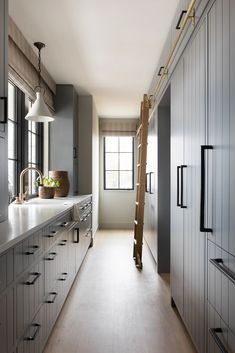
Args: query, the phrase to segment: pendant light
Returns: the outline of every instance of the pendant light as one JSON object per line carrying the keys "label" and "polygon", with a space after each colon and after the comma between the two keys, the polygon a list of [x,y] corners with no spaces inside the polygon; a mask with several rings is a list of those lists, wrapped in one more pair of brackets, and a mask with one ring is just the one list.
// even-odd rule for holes
{"label": "pendant light", "polygon": [[49,109],[45,103],[43,98],[45,91],[43,87],[41,87],[41,49],[45,47],[45,44],[40,42],[35,42],[34,45],[38,50],[38,86],[36,86],[34,90],[36,94],[36,99],[25,118],[27,120],[37,122],[50,122],[54,120],[51,113]]}

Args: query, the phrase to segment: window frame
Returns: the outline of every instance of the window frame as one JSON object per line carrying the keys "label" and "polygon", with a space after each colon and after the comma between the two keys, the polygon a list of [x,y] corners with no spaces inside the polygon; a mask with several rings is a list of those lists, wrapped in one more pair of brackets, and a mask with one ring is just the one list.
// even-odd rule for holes
{"label": "window frame", "polygon": [[[10,193],[9,196],[9,202],[10,204],[19,193],[20,184],[19,177],[21,171],[25,168],[29,166],[28,153],[28,133],[29,129],[28,122],[25,118],[28,111],[28,105],[26,104],[30,98],[26,96],[24,92],[19,88],[10,80],[8,80],[8,84],[14,85],[15,93],[14,101],[15,123],[16,127],[15,136],[16,142],[15,149],[16,147],[15,156],[16,166],[14,179],[15,183],[14,187],[16,194],[10,200]],[[37,164],[40,170],[43,170],[43,138],[44,140],[43,131],[43,127],[41,123],[38,127],[38,149],[36,149],[37,160]],[[37,192],[29,195],[29,198],[37,196]],[[12,160],[12,158],[8,158],[8,160]],[[9,114],[8,117],[9,120]]]}
{"label": "window frame", "polygon": [[[118,188],[107,188],[106,185],[106,171],[110,171],[106,169],[106,154],[110,152],[106,152],[106,140],[105,142],[106,137],[113,137],[111,136],[104,136],[103,139],[103,186],[105,191],[134,191],[135,187],[134,186],[134,178],[135,170],[134,168],[135,152],[134,146],[135,148],[135,138],[132,136],[126,136],[127,137],[131,137],[132,139],[132,152],[120,152],[120,142],[119,138],[124,137],[126,137],[124,136],[116,136],[114,137],[118,137],[118,152],[111,152],[113,153],[117,153],[119,161],[120,161],[120,154],[123,153],[131,153],[132,155],[132,169],[130,170],[124,170],[120,169],[120,165],[118,166],[118,170],[112,170],[118,172]],[[120,188],[120,172],[122,172],[123,171],[131,171],[132,173],[132,187],[130,188]]]}

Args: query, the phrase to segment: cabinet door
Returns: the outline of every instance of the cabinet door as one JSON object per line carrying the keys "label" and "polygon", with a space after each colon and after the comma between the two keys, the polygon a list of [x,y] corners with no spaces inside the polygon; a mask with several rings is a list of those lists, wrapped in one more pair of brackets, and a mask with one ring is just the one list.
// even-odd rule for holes
{"label": "cabinet door", "polygon": [[[7,108],[6,110],[7,96],[7,87],[8,77],[7,64],[8,66],[7,58],[8,36],[7,32],[8,24],[8,0],[0,0],[0,123],[6,119]],[[0,135],[5,136],[7,131],[5,124],[0,124]]]}
{"label": "cabinet door", "polygon": [[13,349],[12,348],[14,344],[14,290],[10,289],[7,293],[0,298],[0,332],[1,352],[2,352],[6,353]]}
{"label": "cabinet door", "polygon": [[179,168],[183,163],[183,61],[180,61],[175,71],[171,81],[171,295],[175,302],[180,313],[183,314],[183,210],[178,205],[180,194],[179,186],[177,182],[180,172]]}
{"label": "cabinet door", "polygon": [[[208,153],[209,169],[208,196],[209,203],[208,216],[208,227],[213,229],[213,233],[209,233],[209,239],[228,251],[229,245],[228,237],[229,231],[229,200],[231,195],[231,222],[233,222],[235,207],[233,207],[234,201],[229,189],[229,158],[235,158],[230,156],[230,135],[232,139],[235,131],[230,127],[229,86],[231,80],[229,71],[230,69],[229,56],[230,48],[233,50],[232,44],[229,43],[230,34],[229,33],[229,18],[230,4],[234,7],[230,1],[217,0],[211,9],[208,15],[208,144],[213,146],[213,150]],[[234,238],[234,223],[233,223],[232,232]],[[234,160],[232,161],[231,168],[233,168]],[[235,254],[235,246],[232,245]],[[231,192],[234,188],[232,181],[232,187]]]}
{"label": "cabinet door", "polygon": [[206,237],[204,233],[200,232],[200,203],[201,181],[201,145],[205,145],[206,130],[205,132],[206,114],[206,22],[203,22],[188,48],[184,58],[184,163],[185,167],[182,174],[183,180],[183,198],[182,202],[184,206],[184,301],[184,319],[190,331],[195,344],[199,352],[204,352],[204,322],[205,318],[204,314],[205,296],[204,290],[205,272],[205,259]]}

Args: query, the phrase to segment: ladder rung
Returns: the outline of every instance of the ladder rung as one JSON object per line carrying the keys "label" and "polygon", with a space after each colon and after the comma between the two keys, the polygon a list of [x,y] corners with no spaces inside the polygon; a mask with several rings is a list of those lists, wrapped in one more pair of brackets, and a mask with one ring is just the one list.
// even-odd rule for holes
{"label": "ladder rung", "polygon": [[142,124],[140,124],[139,129],[138,127],[136,135],[140,135],[139,134],[142,128]]}

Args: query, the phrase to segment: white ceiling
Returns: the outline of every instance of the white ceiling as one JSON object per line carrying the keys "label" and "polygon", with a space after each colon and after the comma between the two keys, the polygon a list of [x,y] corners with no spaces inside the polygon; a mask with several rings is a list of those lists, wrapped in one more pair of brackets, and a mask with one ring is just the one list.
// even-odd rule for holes
{"label": "white ceiling", "polygon": [[29,42],[41,41],[46,43],[47,47],[42,53],[42,60],[49,72],[57,83],[67,83],[74,84],[80,93],[88,93],[93,95],[98,113],[101,117],[134,117],[139,115],[139,103],[142,96],[148,89],[159,59],[159,56],[179,0],[39,0],[9,0],[9,10],[10,14]]}

